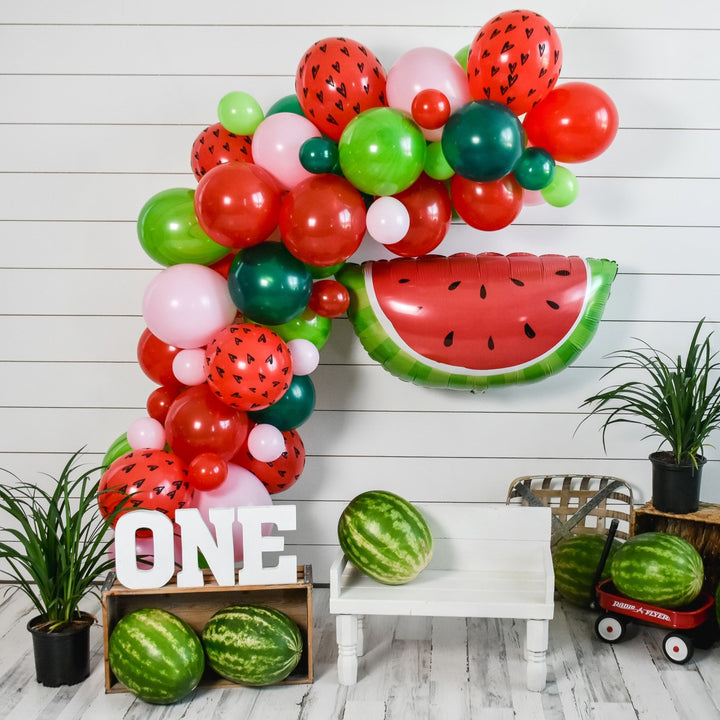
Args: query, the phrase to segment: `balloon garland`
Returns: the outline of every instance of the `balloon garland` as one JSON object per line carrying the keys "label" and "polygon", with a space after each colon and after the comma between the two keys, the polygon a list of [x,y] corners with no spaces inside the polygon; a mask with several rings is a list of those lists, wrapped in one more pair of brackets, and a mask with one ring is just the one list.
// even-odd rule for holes
{"label": "balloon garland", "polygon": [[[119,498],[130,495],[130,506],[161,511],[172,518],[177,508],[270,504],[271,496],[293,486],[303,471],[306,453],[297,429],[312,415],[316,395],[311,377],[334,319],[347,312],[370,354],[401,377],[423,384],[470,388],[536,379],[563,368],[592,337],[616,269],[613,262],[516,253],[506,258],[491,253],[442,259],[431,254],[447,234],[454,211],[473,228],[492,232],[513,223],[525,205],[542,200],[559,208],[572,203],[578,192],[577,177],[561,163],[585,162],[601,154],[613,142],[619,120],[613,101],[600,89],[586,82],[559,83],[563,49],[556,29],[538,12],[515,10],[499,14],[480,28],[471,43],[454,55],[429,46],[406,51],[388,70],[367,46],[348,38],[330,37],[315,41],[298,61],[294,94],[279,99],[266,111],[246,92],[230,92],[218,102],[218,122],[201,131],[191,149],[190,165],[198,187],[168,189],[149,198],[140,212],[136,228],[141,246],[163,269],[149,284],[142,299],[145,328],[136,347],[140,368],[157,386],[147,398],[147,417],[137,419],[106,452],[100,509],[109,514]],[[543,305],[544,321],[519,323],[527,343],[545,334],[541,353],[524,346],[516,371],[492,366],[499,353],[511,365],[513,339],[492,331],[482,338],[482,359],[476,361],[472,342],[459,328],[447,329],[441,316],[398,322],[411,336],[388,338],[381,319],[392,315],[395,286],[411,286],[418,311],[438,297],[435,284],[455,299],[474,282],[473,297],[510,306],[514,290],[536,283],[532,302]],[[367,234],[400,259],[359,268],[348,262]],[[432,349],[431,326],[443,349]],[[550,288],[535,281],[545,276],[554,278]],[[447,357],[462,357],[462,373]],[[384,294],[371,309],[368,297]]]}

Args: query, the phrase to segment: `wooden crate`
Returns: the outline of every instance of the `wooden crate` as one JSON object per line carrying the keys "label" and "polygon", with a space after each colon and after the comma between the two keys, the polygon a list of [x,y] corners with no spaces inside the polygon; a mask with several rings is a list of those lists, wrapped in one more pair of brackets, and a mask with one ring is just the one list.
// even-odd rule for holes
{"label": "wooden crate", "polygon": [[[174,580],[169,584],[157,589],[130,590],[120,585],[111,573],[102,589],[102,605],[104,644],[105,692],[128,692],[110,670],[108,658],[108,641],[114,627],[123,616],[141,608],[160,608],[172,613],[183,619],[200,635],[208,619],[218,610],[234,604],[258,604],[272,607],[282,611],[295,621],[299,627],[304,641],[303,654],[296,668],[281,684],[294,684],[311,683],[313,679],[312,648],[312,566],[298,566],[297,583],[254,586],[219,586],[211,574],[205,570],[205,586],[201,588],[178,588]],[[200,684],[205,687],[241,687],[219,676],[208,666]]]}
{"label": "wooden crate", "polygon": [[651,501],[634,510],[631,526],[631,534],[635,535],[645,532],[656,531],[663,532],[683,538],[692,544],[702,556],[705,567],[706,588],[714,594],[720,579],[720,505],[700,502],[697,512],[685,514],[676,514],[660,512],[653,507]]}

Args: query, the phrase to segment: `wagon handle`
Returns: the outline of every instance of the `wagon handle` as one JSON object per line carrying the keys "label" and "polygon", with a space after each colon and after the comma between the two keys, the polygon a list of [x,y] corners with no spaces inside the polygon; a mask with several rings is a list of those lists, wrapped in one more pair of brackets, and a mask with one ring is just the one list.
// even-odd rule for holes
{"label": "wagon handle", "polygon": [[600,581],[617,529],[619,521],[616,517],[611,522],[601,556],[593,579],[592,590],[591,609],[597,609],[597,587]]}

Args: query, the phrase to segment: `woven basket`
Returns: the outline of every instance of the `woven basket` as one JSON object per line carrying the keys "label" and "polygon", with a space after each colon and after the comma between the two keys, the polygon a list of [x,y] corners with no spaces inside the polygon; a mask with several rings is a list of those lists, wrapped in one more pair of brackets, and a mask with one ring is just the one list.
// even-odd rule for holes
{"label": "woven basket", "polygon": [[564,475],[533,475],[518,477],[510,485],[506,503],[542,506],[549,506],[552,511],[552,527],[551,546],[563,539],[578,534],[605,534],[609,528],[612,519],[617,518],[619,522],[615,537],[627,538],[630,532],[633,503],[632,491],[625,481],[612,476],[568,474]]}

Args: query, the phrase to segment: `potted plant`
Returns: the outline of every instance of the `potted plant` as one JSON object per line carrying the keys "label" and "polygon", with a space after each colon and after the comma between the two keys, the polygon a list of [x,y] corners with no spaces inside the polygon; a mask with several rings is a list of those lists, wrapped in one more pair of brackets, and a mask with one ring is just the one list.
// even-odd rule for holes
{"label": "potted plant", "polygon": [[622,370],[640,371],[640,377],[613,385],[586,399],[580,407],[591,407],[588,417],[596,413],[608,412],[602,424],[603,447],[608,426],[619,423],[638,424],[648,429],[647,437],[657,437],[661,441],[658,451],[651,453],[653,505],[658,511],[683,514],[696,511],[698,507],[702,469],[706,461],[704,449],[712,432],[720,426],[720,385],[717,353],[711,350],[710,340],[712,332],[700,339],[704,320],[699,320],[685,355],[674,358],[644,342],[642,348],[612,352],[608,357],[618,360],[602,377]]}
{"label": "potted plant", "polygon": [[11,472],[3,470],[14,479],[7,483],[0,483],[0,559],[4,573],[31,601],[38,613],[26,624],[33,638],[37,682],[49,686],[70,685],[85,679],[89,673],[89,632],[95,617],[79,609],[80,602],[88,595],[100,596],[96,580],[111,569],[115,562],[106,555],[113,538],[107,531],[110,523],[100,515],[97,504],[98,480],[92,479],[102,468],[81,471],[76,461],[82,451],[77,451],[67,462],[57,479],[51,477],[54,485],[49,492],[34,484],[22,481]]}

